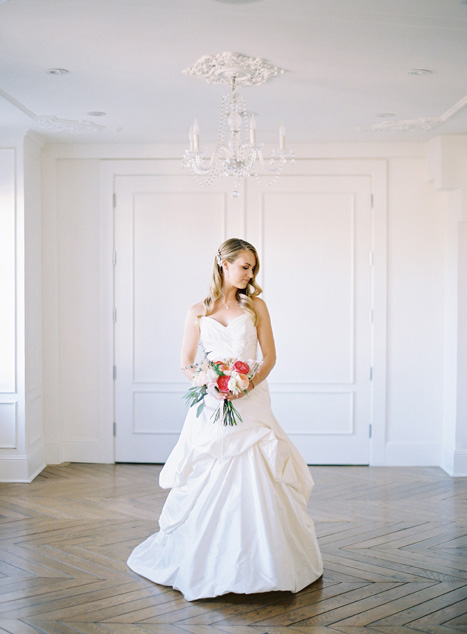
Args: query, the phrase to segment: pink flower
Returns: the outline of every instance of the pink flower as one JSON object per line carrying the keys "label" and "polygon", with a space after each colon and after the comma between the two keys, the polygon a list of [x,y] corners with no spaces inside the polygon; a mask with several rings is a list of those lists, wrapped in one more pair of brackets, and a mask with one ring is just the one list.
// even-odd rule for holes
{"label": "pink flower", "polygon": [[232,374],[232,375],[228,383],[229,390],[236,395],[247,388],[249,384],[249,379],[244,375],[236,372]]}
{"label": "pink flower", "polygon": [[237,380],[237,385],[243,390],[247,389],[249,382],[248,377],[244,374],[239,374]]}
{"label": "pink flower", "polygon": [[249,366],[244,362],[239,360],[234,363],[233,368],[234,369],[240,374],[247,374],[250,370]]}
{"label": "pink flower", "polygon": [[225,393],[229,392],[229,389],[228,385],[229,381],[229,377],[227,376],[220,376],[217,380],[217,384],[219,391]]}

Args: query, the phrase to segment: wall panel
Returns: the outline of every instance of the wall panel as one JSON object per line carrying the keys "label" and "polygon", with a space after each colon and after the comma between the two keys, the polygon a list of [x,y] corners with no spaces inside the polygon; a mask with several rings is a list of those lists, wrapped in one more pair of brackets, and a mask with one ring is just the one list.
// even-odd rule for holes
{"label": "wall panel", "polygon": [[16,153],[14,149],[6,149],[0,148],[0,296],[1,300],[0,321],[0,393],[15,393],[17,388],[16,379],[16,243]]}

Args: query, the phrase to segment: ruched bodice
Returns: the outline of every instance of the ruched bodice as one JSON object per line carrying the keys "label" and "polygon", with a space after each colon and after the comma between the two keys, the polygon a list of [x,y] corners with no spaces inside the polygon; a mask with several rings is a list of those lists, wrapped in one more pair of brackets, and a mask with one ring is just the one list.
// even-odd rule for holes
{"label": "ruched bodice", "polygon": [[209,316],[200,317],[200,341],[212,360],[234,358],[243,360],[256,359],[258,341],[256,328],[253,323],[251,316],[247,312],[235,318],[226,326],[223,325],[215,319]]}

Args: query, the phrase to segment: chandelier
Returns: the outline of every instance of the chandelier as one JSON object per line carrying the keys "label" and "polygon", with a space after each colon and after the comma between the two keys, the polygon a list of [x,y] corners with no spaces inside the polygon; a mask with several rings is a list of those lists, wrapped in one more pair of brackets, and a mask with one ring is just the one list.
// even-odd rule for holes
{"label": "chandelier", "polygon": [[239,183],[242,178],[254,176],[260,184],[268,187],[274,183],[288,161],[294,162],[292,151],[285,149],[285,127],[282,121],[279,127],[279,146],[272,150],[270,159],[265,159],[262,144],[258,144],[256,138],[256,118],[254,113],[248,112],[244,98],[239,95],[238,86],[261,85],[271,78],[286,71],[269,64],[262,59],[249,57],[237,53],[226,52],[213,56],[203,56],[193,66],[182,72],[204,79],[207,83],[230,84],[230,95],[225,95],[222,100],[218,136],[215,148],[210,158],[200,144],[200,129],[196,118],[189,134],[190,148],[185,150],[182,167],[190,169],[195,178],[204,186],[208,186],[218,177],[233,177],[233,197],[239,197]]}

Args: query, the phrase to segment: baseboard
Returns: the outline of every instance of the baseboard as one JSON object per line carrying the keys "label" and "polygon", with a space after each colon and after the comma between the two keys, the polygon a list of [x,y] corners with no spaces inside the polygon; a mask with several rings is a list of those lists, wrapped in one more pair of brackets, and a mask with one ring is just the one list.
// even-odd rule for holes
{"label": "baseboard", "polygon": [[452,448],[443,448],[442,454],[441,467],[446,473],[452,477],[467,477],[467,452],[453,450]]}
{"label": "baseboard", "polygon": [[28,472],[29,482],[32,482],[37,475],[46,467],[45,454],[45,447],[42,440],[36,444],[35,442],[36,446],[33,450],[29,449],[28,462]]}
{"label": "baseboard", "polygon": [[61,449],[59,443],[51,443],[47,442],[45,445],[45,451],[46,461],[47,465],[54,465],[61,464],[63,461],[61,457]]}
{"label": "baseboard", "polygon": [[0,459],[0,482],[9,483],[30,483],[46,466],[45,461],[39,462],[39,458],[31,463],[31,459],[24,455],[15,455],[13,456],[2,456]]}
{"label": "baseboard", "polygon": [[439,445],[418,443],[407,443],[392,441],[385,443],[385,451],[384,466],[440,466],[441,458]]}
{"label": "baseboard", "polygon": [[99,442],[94,442],[90,441],[86,442],[72,441],[65,441],[67,442],[62,442],[60,448],[61,462],[71,462],[94,463],[102,463],[101,454],[101,447]]}

